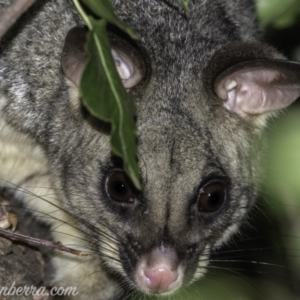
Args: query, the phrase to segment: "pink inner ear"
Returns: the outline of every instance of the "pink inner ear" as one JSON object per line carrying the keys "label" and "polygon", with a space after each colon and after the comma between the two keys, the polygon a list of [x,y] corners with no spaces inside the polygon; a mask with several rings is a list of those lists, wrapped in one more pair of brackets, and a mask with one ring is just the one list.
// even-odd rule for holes
{"label": "pink inner ear", "polygon": [[119,49],[116,49],[112,48],[112,54],[115,60],[116,61],[120,62],[116,65],[117,70],[122,81],[123,85],[126,89],[129,89],[133,87],[139,83],[143,76],[142,71],[140,65],[140,63],[138,63],[137,59],[133,59],[131,56],[126,54],[128,53],[123,52]]}
{"label": "pink inner ear", "polygon": [[300,89],[299,85],[292,84],[286,76],[278,70],[269,68],[257,67],[253,68],[249,67],[232,73],[215,82],[215,90],[220,99],[224,100],[224,106],[228,109],[244,117],[250,114],[261,114],[281,109],[288,106],[300,96]]}
{"label": "pink inner ear", "polygon": [[82,74],[85,65],[86,57],[86,56],[87,55],[83,54],[79,57],[72,57],[72,55],[70,55],[64,59],[62,61],[62,66],[65,76],[70,80],[76,85],[79,86]]}
{"label": "pink inner ear", "polygon": [[73,27],[68,33],[66,37],[64,46],[61,58],[62,68],[65,76],[75,84],[79,86],[80,81],[87,57],[86,53],[84,51],[84,46],[86,39],[87,29],[83,27]]}

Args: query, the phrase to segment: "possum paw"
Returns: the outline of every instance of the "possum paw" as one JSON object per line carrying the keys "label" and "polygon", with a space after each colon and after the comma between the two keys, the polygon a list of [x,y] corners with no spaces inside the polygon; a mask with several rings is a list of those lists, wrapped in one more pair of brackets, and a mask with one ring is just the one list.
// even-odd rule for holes
{"label": "possum paw", "polygon": [[18,221],[17,215],[13,212],[10,206],[9,200],[4,196],[1,193],[0,195],[0,228],[3,229],[7,229],[11,228],[12,231],[15,231]]}

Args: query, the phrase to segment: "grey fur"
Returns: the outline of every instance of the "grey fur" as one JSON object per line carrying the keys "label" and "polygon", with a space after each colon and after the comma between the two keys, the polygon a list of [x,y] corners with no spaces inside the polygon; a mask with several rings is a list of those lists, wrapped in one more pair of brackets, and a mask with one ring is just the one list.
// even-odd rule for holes
{"label": "grey fur", "polygon": [[[135,288],[133,267],[125,262],[129,260],[134,264],[139,256],[162,243],[174,246],[186,268],[185,283],[200,276],[201,270],[195,276],[195,266],[203,252],[222,244],[236,231],[253,205],[257,194],[262,128],[259,117],[254,116],[246,120],[226,110],[213,91],[213,80],[221,72],[234,63],[257,58],[282,58],[274,50],[259,43],[260,33],[256,26],[254,8],[252,0],[190,0],[190,14],[187,18],[176,0],[112,0],[117,15],[134,28],[140,38],[136,43],[146,63],[146,76],[142,83],[131,91],[137,104],[139,162],[143,187],[141,200],[142,204],[139,210],[124,215],[113,209],[103,191],[103,183],[110,167],[114,165],[109,146],[109,137],[103,126],[82,110],[79,103],[70,101],[70,87],[61,70],[61,54],[66,34],[71,28],[83,24],[71,1],[38,1],[0,44],[0,117],[8,127],[21,134],[26,143],[38,148],[42,168],[14,183],[22,187],[38,184],[41,177],[45,178],[59,206],[78,218],[69,218],[67,213],[58,216],[86,233],[81,238],[90,240],[87,246],[80,238],[76,243],[100,253],[86,262],[91,274],[95,273],[94,279],[80,286],[80,293],[76,299],[113,299],[123,291],[118,283],[125,281]],[[194,218],[189,211],[194,196],[203,180],[213,176],[226,177],[228,185],[228,198],[221,212],[210,221],[205,217]],[[73,286],[86,278],[76,277],[76,271],[70,270],[70,276],[60,278],[59,270],[51,276],[51,284]],[[114,244],[118,259],[122,260],[122,266],[106,257],[106,243]],[[37,197],[25,195],[29,208],[34,203],[44,201]],[[0,172],[4,180],[13,181],[4,174]],[[4,6],[8,1],[0,1],[0,8]],[[43,204],[37,207],[42,210]]]}

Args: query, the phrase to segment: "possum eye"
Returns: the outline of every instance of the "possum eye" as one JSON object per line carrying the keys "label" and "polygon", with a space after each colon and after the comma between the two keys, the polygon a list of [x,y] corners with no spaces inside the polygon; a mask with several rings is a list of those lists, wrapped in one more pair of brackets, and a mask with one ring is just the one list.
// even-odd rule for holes
{"label": "possum eye", "polygon": [[133,188],[131,183],[127,176],[126,176],[124,172],[120,171],[115,171],[106,178],[106,181],[105,186],[106,192],[111,199],[115,201],[120,203],[133,204],[134,202],[133,196],[134,196]]}
{"label": "possum eye", "polygon": [[129,89],[133,87],[139,83],[143,76],[142,71],[140,64],[140,63],[137,58],[133,59],[133,57],[131,57],[124,52],[118,49],[112,49],[112,53],[116,67],[116,68],[124,86],[124,87]]}
{"label": "possum eye", "polygon": [[200,189],[200,191],[198,197],[198,211],[201,212],[208,213],[217,211],[222,205],[224,203],[226,196],[225,188],[224,187],[221,183],[215,182],[210,184],[209,184]]}

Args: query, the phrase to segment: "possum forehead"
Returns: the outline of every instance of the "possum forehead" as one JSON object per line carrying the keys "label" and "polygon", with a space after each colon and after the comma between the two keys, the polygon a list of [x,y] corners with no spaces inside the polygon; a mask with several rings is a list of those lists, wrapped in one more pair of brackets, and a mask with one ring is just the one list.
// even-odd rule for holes
{"label": "possum forehead", "polygon": [[155,180],[155,173],[160,173],[163,177],[157,177],[165,181],[173,180],[178,176],[182,178],[188,173],[191,176],[198,174],[206,163],[210,153],[209,136],[204,133],[202,129],[189,123],[179,116],[168,116],[167,118],[163,115],[151,118],[139,127],[139,136],[138,140],[139,158],[142,177],[146,176]]}
{"label": "possum forehead", "polygon": [[183,213],[187,209],[188,201],[197,191],[203,177],[218,173],[224,175],[221,170],[221,166],[217,165],[217,160],[214,167],[211,167],[213,161],[212,152],[209,141],[209,135],[204,134],[203,130],[185,122],[180,116],[174,116],[167,119],[162,115],[151,119],[139,128],[139,161],[141,176],[144,183],[143,192],[148,207],[157,220],[165,220],[165,216],[168,204],[172,217],[174,215],[175,222],[179,223],[185,217],[176,215],[176,211]]}

